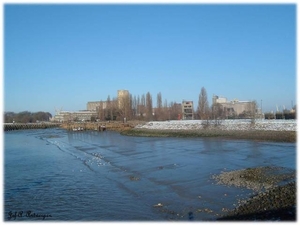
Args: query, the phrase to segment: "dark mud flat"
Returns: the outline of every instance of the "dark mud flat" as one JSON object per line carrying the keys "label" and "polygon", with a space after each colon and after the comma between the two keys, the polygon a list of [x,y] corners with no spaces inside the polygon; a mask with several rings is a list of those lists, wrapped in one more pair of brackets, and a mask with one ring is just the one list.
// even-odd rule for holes
{"label": "dark mud flat", "polygon": [[292,170],[281,167],[259,167],[257,168],[250,168],[243,170],[234,171],[222,173],[219,175],[213,177],[219,184],[232,185],[239,187],[242,187],[254,190],[257,193],[249,199],[239,201],[239,205],[238,207],[219,218],[216,220],[237,221],[252,221],[256,220],[267,221],[296,221],[296,191],[295,174]]}
{"label": "dark mud flat", "polygon": [[223,217],[217,220],[225,220],[230,221],[235,220],[239,221],[243,220],[250,221],[258,220],[277,221],[296,221],[296,197],[295,193],[296,191],[295,182],[293,182],[282,186],[276,187],[263,193],[261,193],[248,200],[245,204],[238,207]]}

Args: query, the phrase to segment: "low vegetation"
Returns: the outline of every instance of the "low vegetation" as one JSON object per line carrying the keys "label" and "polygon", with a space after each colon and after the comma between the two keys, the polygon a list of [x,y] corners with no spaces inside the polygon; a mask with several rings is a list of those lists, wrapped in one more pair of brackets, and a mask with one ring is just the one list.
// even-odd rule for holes
{"label": "low vegetation", "polygon": [[135,129],[131,129],[125,130],[121,132],[122,135],[133,136],[156,137],[218,137],[234,139],[242,139],[262,141],[286,142],[296,142],[296,131],[275,131],[253,130],[244,131],[236,130],[229,130],[231,131],[217,129],[213,129],[207,130],[208,129],[194,130],[157,130],[143,129],[139,129],[133,128]]}

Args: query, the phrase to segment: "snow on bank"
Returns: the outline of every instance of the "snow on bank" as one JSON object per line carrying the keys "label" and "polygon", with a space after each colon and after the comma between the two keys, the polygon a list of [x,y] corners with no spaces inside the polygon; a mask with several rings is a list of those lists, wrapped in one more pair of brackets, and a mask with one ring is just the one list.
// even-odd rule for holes
{"label": "snow on bank", "polygon": [[[285,131],[296,131],[297,125],[297,120],[271,120],[257,119],[254,124],[251,124],[251,120],[247,120],[243,119],[244,120],[221,120],[217,121],[211,120],[212,121],[200,120],[182,120],[160,121],[151,121],[143,125],[138,125],[134,128],[151,129],[167,130],[176,129],[191,130],[198,129],[202,129],[208,125],[208,127],[216,127],[222,130],[262,130]],[[217,126],[213,125],[217,124]]]}

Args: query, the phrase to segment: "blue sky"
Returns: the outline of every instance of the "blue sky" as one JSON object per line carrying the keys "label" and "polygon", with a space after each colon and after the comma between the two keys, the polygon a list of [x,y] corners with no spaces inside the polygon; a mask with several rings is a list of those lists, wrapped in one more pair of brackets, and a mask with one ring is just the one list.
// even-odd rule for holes
{"label": "blue sky", "polygon": [[56,108],[70,111],[85,109],[88,101],[106,100],[108,95],[112,98],[117,96],[117,89],[127,89],[134,97],[151,92],[155,106],[157,93],[161,91],[163,100],[178,102],[184,100],[193,100],[196,108],[201,87],[206,88],[210,105],[213,94],[226,97],[230,100],[236,98],[240,100],[256,100],[260,106],[262,100],[264,112],[276,110],[276,104],[281,107],[291,108],[291,102],[296,103],[296,4],[239,4],[209,5],[205,4],[127,5],[84,4],[80,5],[70,4],[66,5],[58,4],[29,5],[5,4],[4,12],[4,111],[47,111],[54,114]]}

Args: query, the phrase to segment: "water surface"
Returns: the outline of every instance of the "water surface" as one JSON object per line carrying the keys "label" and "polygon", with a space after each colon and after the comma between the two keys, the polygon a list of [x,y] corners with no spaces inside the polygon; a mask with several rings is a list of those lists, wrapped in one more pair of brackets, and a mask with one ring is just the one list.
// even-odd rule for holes
{"label": "water surface", "polygon": [[[237,198],[247,198],[253,191],[220,185],[216,185],[211,176],[220,172],[259,166],[281,166],[294,169],[296,164],[295,158],[296,148],[295,143],[278,143],[237,140],[227,140],[215,138],[163,138],[133,137],[123,136],[116,132],[107,131],[103,132],[88,131],[84,132],[70,132],[59,129],[48,129],[44,130],[29,130],[5,132],[4,139],[4,220],[42,220],[42,217],[28,217],[26,213],[30,210],[32,215],[47,215],[44,220],[97,221],[166,221],[170,220],[181,221],[189,220],[189,213],[193,212],[193,220],[214,220],[222,213],[222,209],[233,209],[237,203]],[[20,216],[8,219],[13,214],[21,212]],[[160,202],[164,207],[153,207]]]}

